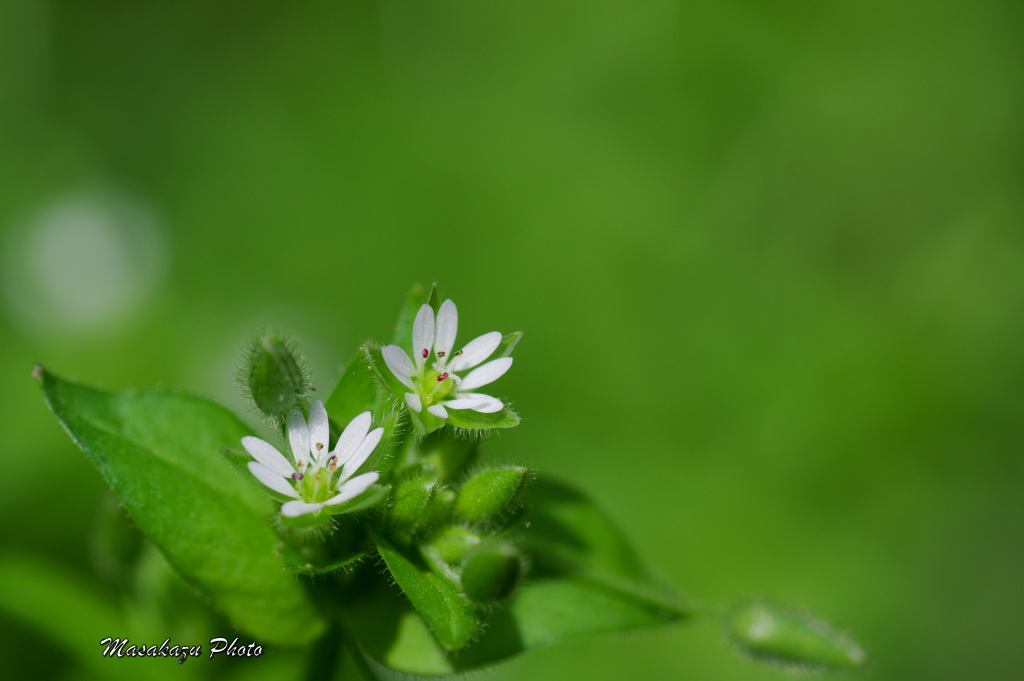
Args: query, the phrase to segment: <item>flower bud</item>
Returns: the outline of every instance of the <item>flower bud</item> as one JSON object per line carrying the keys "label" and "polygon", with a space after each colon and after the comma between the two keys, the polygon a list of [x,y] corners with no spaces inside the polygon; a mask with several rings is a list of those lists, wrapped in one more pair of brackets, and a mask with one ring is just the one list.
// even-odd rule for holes
{"label": "flower bud", "polygon": [[486,544],[472,552],[466,559],[461,571],[461,579],[463,590],[467,597],[476,603],[485,604],[498,602],[509,596],[516,587],[522,571],[522,561],[519,551],[508,542],[496,542]]}
{"label": "flower bud", "polygon": [[255,340],[249,352],[245,369],[245,385],[250,396],[259,410],[268,416],[278,418],[283,417],[299,406],[306,396],[309,387],[307,378],[294,349],[275,335],[267,334]]}
{"label": "flower bud", "polygon": [[454,564],[463,560],[469,552],[476,548],[481,542],[480,536],[469,529],[460,525],[453,525],[444,528],[437,532],[430,540],[430,545],[437,550],[439,557],[447,563]]}
{"label": "flower bud", "polygon": [[847,637],[820,620],[778,606],[757,602],[743,606],[733,612],[729,619],[728,624],[732,637],[742,650],[752,656],[784,664],[827,669],[853,668],[862,666],[866,661],[866,655],[863,650]]}
{"label": "flower bud", "polygon": [[524,467],[508,467],[481,471],[470,478],[459,489],[455,504],[456,515],[471,523],[486,523],[498,518],[515,509],[519,503],[528,477],[528,470]]}
{"label": "flower bud", "polygon": [[454,493],[432,478],[416,478],[400,484],[395,491],[388,513],[388,522],[391,527],[401,532],[412,534],[431,528],[449,516],[454,500]]}

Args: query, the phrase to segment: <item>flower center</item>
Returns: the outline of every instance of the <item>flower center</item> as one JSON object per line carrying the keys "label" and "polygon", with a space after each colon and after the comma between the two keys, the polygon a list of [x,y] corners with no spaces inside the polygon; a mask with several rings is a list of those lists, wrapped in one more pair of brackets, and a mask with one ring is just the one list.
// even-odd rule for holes
{"label": "flower center", "polygon": [[428,406],[445,400],[455,388],[460,379],[436,363],[432,368],[425,368],[419,383],[419,390],[423,403]]}
{"label": "flower center", "polygon": [[335,493],[333,483],[335,482],[332,472],[323,468],[319,468],[314,472],[310,472],[305,475],[298,481],[297,490],[304,501],[311,503],[322,502],[328,499]]}

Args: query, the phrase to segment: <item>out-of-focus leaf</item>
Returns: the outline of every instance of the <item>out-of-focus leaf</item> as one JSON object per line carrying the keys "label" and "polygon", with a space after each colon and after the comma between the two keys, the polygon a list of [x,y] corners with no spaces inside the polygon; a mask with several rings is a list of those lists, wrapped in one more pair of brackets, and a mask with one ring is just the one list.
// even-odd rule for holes
{"label": "out-of-focus leaf", "polygon": [[438,642],[448,650],[457,650],[464,647],[480,633],[482,625],[474,606],[460,593],[456,587],[424,567],[419,566],[394,547],[382,535],[371,533],[379,551],[393,577],[412,604],[428,624]]}
{"label": "out-of-focus leaf", "polygon": [[533,560],[536,574],[573,575],[617,591],[653,608],[675,616],[687,616],[691,610],[684,601],[654,577],[623,534],[601,509],[581,492],[562,482],[541,476],[530,489],[523,533],[524,545]]}
{"label": "out-of-focus leaf", "polygon": [[761,602],[754,602],[738,608],[730,615],[728,623],[732,638],[743,651],[758,659],[795,666],[825,669],[845,669],[863,666],[867,658],[865,653],[855,642],[826,623],[807,614],[798,613],[786,608]]}
{"label": "out-of-focus leaf", "polygon": [[201,590],[240,627],[270,643],[299,644],[314,640],[326,626],[300,585],[284,569],[274,550],[278,540],[266,521],[273,508],[269,499],[237,473],[223,457],[221,448],[234,445],[251,431],[229,411],[203,398],[182,394],[158,392],[105,392],[62,380],[38,367],[36,375],[42,385],[46,401],[67,431],[112,487],[139,529],[158,547],[178,573]]}

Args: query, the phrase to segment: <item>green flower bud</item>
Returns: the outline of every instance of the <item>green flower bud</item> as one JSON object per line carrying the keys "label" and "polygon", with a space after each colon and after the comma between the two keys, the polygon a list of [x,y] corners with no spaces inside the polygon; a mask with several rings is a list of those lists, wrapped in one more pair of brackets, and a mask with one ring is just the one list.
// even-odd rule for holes
{"label": "green flower bud", "polygon": [[467,480],[458,491],[455,506],[456,515],[469,522],[482,524],[500,518],[517,507],[520,502],[528,477],[528,470],[524,467],[508,467],[481,471]]}
{"label": "green flower bud", "polygon": [[416,478],[398,485],[388,511],[388,522],[391,527],[401,532],[411,534],[428,529],[438,524],[449,516],[454,502],[454,493],[440,484],[437,480],[430,478]]}
{"label": "green flower bud", "polygon": [[476,603],[487,604],[498,602],[509,596],[516,587],[522,571],[522,561],[518,549],[506,542],[487,543],[471,553],[466,559],[461,571],[461,579],[463,590],[467,597]]}
{"label": "green flower bud", "polygon": [[471,551],[480,545],[481,541],[480,536],[469,529],[459,525],[453,525],[445,528],[436,533],[430,540],[430,544],[437,552],[440,558],[446,562],[452,564],[460,562]]}
{"label": "green flower bud", "polygon": [[803,614],[798,614],[782,607],[757,602],[740,607],[729,618],[728,625],[733,638],[742,650],[755,657],[785,664],[828,669],[855,668],[866,663],[866,654],[857,644],[825,623]]}
{"label": "green flower bud", "polygon": [[272,334],[267,334],[255,340],[249,352],[245,369],[245,388],[258,409],[266,415],[275,418],[282,418],[300,405],[305,398],[309,388],[308,379],[294,347]]}

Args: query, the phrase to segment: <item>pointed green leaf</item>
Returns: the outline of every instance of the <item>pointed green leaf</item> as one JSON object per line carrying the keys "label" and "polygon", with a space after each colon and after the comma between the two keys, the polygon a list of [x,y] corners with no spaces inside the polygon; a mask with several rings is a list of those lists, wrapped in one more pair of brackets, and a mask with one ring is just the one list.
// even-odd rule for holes
{"label": "pointed green leaf", "polygon": [[299,644],[314,640],[325,627],[302,586],[285,572],[274,551],[278,539],[268,526],[267,517],[274,509],[270,500],[233,469],[220,450],[237,444],[250,430],[226,409],[199,397],[166,392],[106,392],[64,381],[38,367],[36,373],[49,406],[73,439],[108,481],[139,529],[159,548],[172,566],[187,581],[199,588],[240,627],[270,643]]}
{"label": "pointed green leaf", "polygon": [[474,608],[452,584],[425,568],[415,563],[395,548],[379,534],[370,532],[391,574],[409,600],[427,623],[437,640],[447,650],[459,650],[480,634],[482,624]]}
{"label": "pointed green leaf", "polygon": [[680,616],[687,616],[691,611],[684,601],[657,580],[636,553],[629,541],[603,511],[583,494],[567,484],[542,476],[530,489],[528,501],[529,506],[523,521],[523,540],[528,553],[532,556],[536,573],[574,575],[619,592],[653,608]]}
{"label": "pointed green leaf", "polygon": [[729,629],[734,640],[744,652],[763,660],[796,666],[829,669],[840,669],[861,667],[866,663],[866,654],[856,643],[824,622],[806,614],[795,612],[787,608],[761,602],[754,602],[738,608],[729,618]]}

